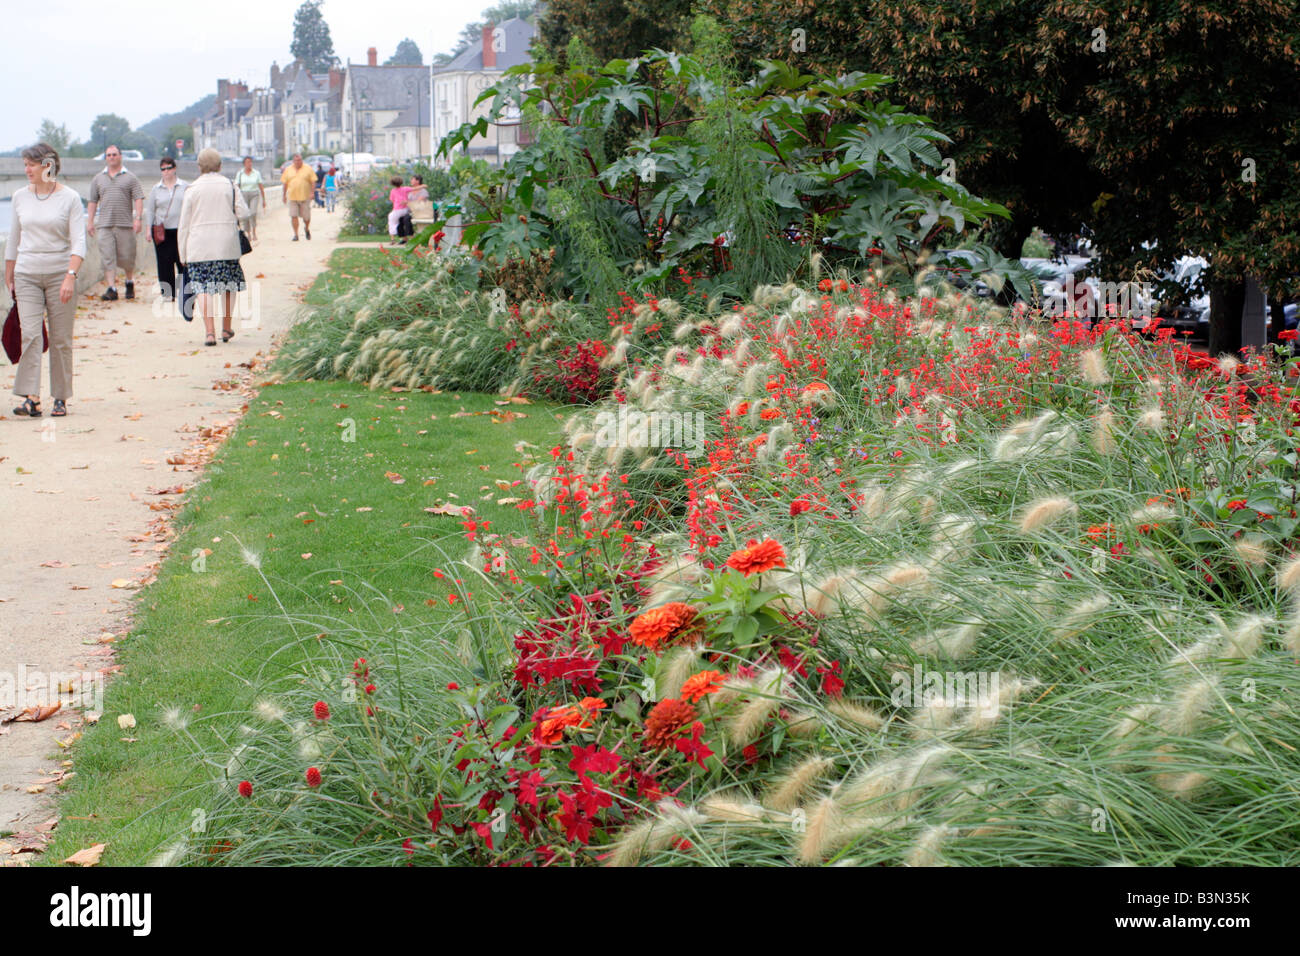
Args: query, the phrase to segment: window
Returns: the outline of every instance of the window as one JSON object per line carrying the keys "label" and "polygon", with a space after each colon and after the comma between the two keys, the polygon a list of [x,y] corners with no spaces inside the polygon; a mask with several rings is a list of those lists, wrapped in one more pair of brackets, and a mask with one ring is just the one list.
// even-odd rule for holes
{"label": "window", "polygon": [[373,127],[373,114],[367,111],[364,115],[364,126],[369,129]]}

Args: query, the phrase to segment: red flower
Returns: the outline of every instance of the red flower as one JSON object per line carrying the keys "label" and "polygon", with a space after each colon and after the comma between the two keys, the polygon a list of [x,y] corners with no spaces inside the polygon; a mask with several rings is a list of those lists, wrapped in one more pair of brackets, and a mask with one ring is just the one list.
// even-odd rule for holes
{"label": "red flower", "polygon": [[700,739],[704,729],[703,722],[695,721],[692,725],[692,733],[689,739],[678,739],[675,744],[676,749],[685,755],[688,763],[693,761],[698,763],[702,768],[706,766],[705,761],[708,757],[713,755],[713,751]]}
{"label": "red flower", "polygon": [[246,798],[250,798],[253,791],[253,786],[249,780],[243,780],[238,785],[238,792],[241,797]]}
{"label": "red flower", "polygon": [[759,753],[756,746],[751,744],[745,746],[742,750],[742,754],[747,764],[752,766],[758,763],[759,759]]}
{"label": "red flower", "polygon": [[319,786],[322,781],[321,773],[318,768],[313,766],[308,768],[306,772],[306,781],[309,786],[314,788]]}
{"label": "red flower", "polygon": [[449,682],[447,685],[447,690],[454,691],[459,689],[459,685],[454,682]]}
{"label": "red flower", "polygon": [[376,691],[376,686],[372,683],[366,685],[365,690],[365,694],[372,694]]}
{"label": "red flower", "polygon": [[715,670],[706,670],[689,677],[682,686],[680,693],[682,699],[693,703],[721,690],[723,682],[723,674]]}
{"label": "red flower", "polygon": [[771,539],[766,539],[759,543],[751,538],[746,548],[735,551],[727,560],[727,565],[747,576],[756,573],[762,573],[776,567],[784,567],[785,552],[783,546]]}
{"label": "red flower", "polygon": [[662,646],[679,642],[697,631],[698,610],[690,605],[679,602],[672,602],[643,612],[629,624],[629,631],[633,643],[653,651],[659,650]]}
{"label": "red flower", "polygon": [[1288,329],[1280,332],[1278,336],[1279,341],[1286,342],[1294,341],[1300,333],[1297,329]]}
{"label": "red flower", "polygon": [[789,512],[792,517],[811,510],[812,506],[811,502],[804,498],[797,498],[791,501],[789,508]]}
{"label": "red flower", "polygon": [[1229,501],[1226,506],[1229,511],[1237,511],[1245,509],[1247,506],[1247,500],[1243,498],[1240,498]]}
{"label": "red flower", "polygon": [[685,726],[695,720],[697,714],[695,709],[691,704],[679,699],[670,698],[659,702],[652,710],[647,719],[644,735],[644,746],[648,749],[667,749]]}
{"label": "red flower", "polygon": [[436,832],[442,821],[443,815],[441,796],[439,795],[435,797],[434,808],[428,812],[427,817],[431,824],[432,830]]}
{"label": "red flower", "polygon": [[329,707],[327,703],[323,701],[317,701],[313,707],[313,713],[316,719],[322,721],[327,721],[331,716]]}

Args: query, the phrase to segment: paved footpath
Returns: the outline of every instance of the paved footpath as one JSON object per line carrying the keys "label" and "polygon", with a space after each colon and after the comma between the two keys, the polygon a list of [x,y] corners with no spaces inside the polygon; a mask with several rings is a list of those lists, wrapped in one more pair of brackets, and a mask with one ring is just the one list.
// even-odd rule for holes
{"label": "paved footpath", "polygon": [[288,217],[276,191],[270,211],[262,216],[257,245],[242,261],[246,277],[258,287],[234,322],[234,339],[205,348],[202,321],[187,322],[154,306],[152,288],[156,273],[151,255],[141,266],[136,300],[104,303],[86,295],[79,303],[74,344],[74,390],[66,418],[49,418],[48,360],[44,364],[41,420],[14,417],[13,369],[0,354],[0,695],[0,718],[38,695],[63,696],[69,704],[42,722],[11,722],[0,726],[0,837],[43,830],[58,813],[54,801],[60,776],[73,770],[63,750],[84,724],[72,700],[93,702],[95,686],[112,677],[114,638],[128,632],[135,590],[152,578],[172,536],[165,523],[180,495],[196,481],[203,460],[239,416],[245,395],[236,383],[259,380],[274,341],[294,319],[303,293],[327,261],[344,214],[315,210],[313,240],[292,242]]}

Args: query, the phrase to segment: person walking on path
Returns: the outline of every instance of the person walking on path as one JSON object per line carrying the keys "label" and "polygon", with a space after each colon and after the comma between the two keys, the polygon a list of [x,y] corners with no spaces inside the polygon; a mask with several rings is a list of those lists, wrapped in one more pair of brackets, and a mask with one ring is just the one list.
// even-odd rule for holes
{"label": "person walking on path", "polygon": [[144,219],[148,226],[146,238],[154,246],[161,297],[180,304],[189,318],[184,291],[184,275],[178,248],[178,234],[184,196],[188,183],[177,177],[175,160],[165,156],[160,162],[161,181],[151,189],[145,203]]}
{"label": "person walking on path", "polygon": [[315,197],[316,205],[321,208],[325,208],[324,183],[326,172],[322,164],[318,162],[315,169],[316,183],[316,190]]}
{"label": "person walking on path", "polygon": [[144,194],[139,180],[123,166],[120,148],[112,144],[105,151],[106,167],[92,179],[86,216],[88,234],[97,238],[107,286],[100,298],[104,301],[117,300],[116,273],[120,266],[125,275],[125,299],[134,299],[134,276],[136,245],[135,235],[141,231]]}
{"label": "person walking on path", "polygon": [[253,168],[253,160],[251,156],[244,156],[242,169],[235,175],[235,183],[242,193],[250,214],[241,224],[251,241],[257,241],[257,216],[260,208],[265,206],[265,190],[261,173]]}
{"label": "person walking on path", "polygon": [[302,219],[306,240],[311,240],[310,228],[311,206],[316,184],[316,177],[312,169],[304,164],[300,153],[294,153],[291,164],[285,168],[281,175],[282,191],[282,201],[288,205],[293,233],[293,241],[298,241],[298,219]]}
{"label": "person walking on path", "polygon": [[327,212],[333,213],[335,210],[337,191],[337,173],[335,167],[331,166],[325,177],[324,186]]}
{"label": "person walking on path", "polygon": [[222,301],[223,341],[227,342],[235,335],[231,327],[236,293],[246,288],[245,276],[239,262],[240,250],[238,220],[247,217],[249,212],[241,193],[230,180],[220,174],[221,156],[217,150],[208,148],[199,153],[198,163],[201,174],[186,190],[180,223],[178,244],[190,291],[198,295],[206,333],[205,346],[216,345],[213,309],[217,301]]}
{"label": "person walking on path", "polygon": [[24,400],[13,412],[17,416],[40,417],[40,383],[45,319],[48,315],[50,382],[54,403],[52,416],[66,416],[66,400],[72,396],[72,349],[76,304],[76,277],[86,252],[86,218],[79,195],[72,189],[57,182],[60,165],[58,153],[44,141],[21,151],[28,185],[14,192],[11,205],[12,221],[5,252],[5,283],[19,310],[22,348],[12,392]]}

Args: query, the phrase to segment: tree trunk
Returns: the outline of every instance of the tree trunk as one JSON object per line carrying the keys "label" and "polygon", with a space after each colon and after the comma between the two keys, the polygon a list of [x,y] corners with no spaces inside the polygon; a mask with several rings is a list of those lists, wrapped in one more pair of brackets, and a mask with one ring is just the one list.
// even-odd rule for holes
{"label": "tree trunk", "polygon": [[1212,358],[1222,354],[1237,355],[1242,347],[1242,315],[1245,303],[1246,285],[1243,277],[1233,277],[1210,285],[1209,353]]}

